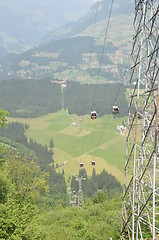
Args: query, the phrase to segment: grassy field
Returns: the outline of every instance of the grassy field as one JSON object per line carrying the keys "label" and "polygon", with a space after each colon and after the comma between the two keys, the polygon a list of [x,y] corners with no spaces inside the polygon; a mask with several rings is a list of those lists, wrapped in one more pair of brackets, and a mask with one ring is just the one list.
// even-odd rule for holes
{"label": "grassy field", "polygon": [[[125,141],[126,135],[121,135],[117,129],[117,125],[121,125],[123,120],[124,119],[114,118],[111,115],[102,117],[92,121],[88,115],[80,117],[76,115],[68,115],[66,111],[63,110],[56,113],[50,114],[35,119],[9,119],[11,120],[29,124],[30,128],[26,130],[26,134],[28,138],[32,138],[41,144],[45,144],[49,145],[50,140],[52,137],[54,144],[54,155],[55,165],[63,165],[56,170],[62,171],[63,168],[66,175],[70,175],[77,174],[80,168],[80,162],[83,162],[86,170],[89,176],[91,176],[93,168],[90,161],[94,160],[96,163],[95,167],[96,173],[100,173],[104,169],[108,172],[117,177],[119,181],[123,183],[124,175],[123,171],[124,167],[125,159],[126,144]],[[72,121],[78,125],[76,126],[72,125]]]}

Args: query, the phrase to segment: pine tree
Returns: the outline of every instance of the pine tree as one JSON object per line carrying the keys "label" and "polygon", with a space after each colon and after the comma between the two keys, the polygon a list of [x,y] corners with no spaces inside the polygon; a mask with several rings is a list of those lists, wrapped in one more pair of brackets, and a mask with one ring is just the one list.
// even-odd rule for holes
{"label": "pine tree", "polygon": [[95,177],[96,176],[96,172],[94,167],[92,173],[92,177]]}
{"label": "pine tree", "polygon": [[54,147],[53,141],[52,137],[50,140],[49,147],[52,148]]}

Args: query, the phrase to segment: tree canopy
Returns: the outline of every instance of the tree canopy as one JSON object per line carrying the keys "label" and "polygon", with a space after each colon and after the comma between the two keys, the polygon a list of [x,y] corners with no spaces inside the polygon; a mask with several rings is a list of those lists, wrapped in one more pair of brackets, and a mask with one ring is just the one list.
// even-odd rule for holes
{"label": "tree canopy", "polygon": [[7,119],[6,118],[8,115],[8,111],[5,111],[0,108],[0,127],[5,127],[6,125]]}
{"label": "tree canopy", "polygon": [[119,107],[119,117],[127,116],[127,108],[128,104],[126,98],[126,87],[122,84],[117,83],[111,84],[81,84],[76,82],[72,82],[67,81],[67,85],[63,93],[60,85],[47,79],[43,80],[19,80],[8,82],[1,82],[0,85],[0,104],[4,109],[8,109],[10,116],[15,117],[37,117],[45,114],[59,111],[63,107],[68,110],[70,114],[74,114],[81,115],[90,114],[91,110],[95,110],[99,117],[111,113],[112,105],[114,105],[116,100]]}

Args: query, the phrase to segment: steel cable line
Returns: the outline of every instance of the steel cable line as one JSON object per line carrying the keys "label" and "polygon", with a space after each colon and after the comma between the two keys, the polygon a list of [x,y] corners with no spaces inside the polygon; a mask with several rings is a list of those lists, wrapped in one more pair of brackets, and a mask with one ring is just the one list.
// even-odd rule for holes
{"label": "steel cable line", "polygon": [[[103,59],[104,52],[106,41],[107,31],[108,33],[108,26],[105,33],[104,43],[101,57],[100,66],[101,68],[102,63],[102,59]],[[118,96],[120,91],[121,85],[125,77],[126,72],[128,67],[127,66],[124,73],[124,74],[118,89],[117,92],[115,99],[116,100]],[[94,103],[95,95],[96,97],[97,84],[96,85],[96,87],[94,92],[93,101]],[[99,142],[98,147],[97,147],[94,155],[95,155],[99,147],[100,141],[101,143],[102,135],[101,138]],[[98,72],[98,77],[96,83],[98,82],[99,79],[100,69],[99,67]],[[82,153],[83,151],[84,153],[84,149],[86,141],[86,135],[85,137],[83,149]],[[87,128],[87,133],[89,128],[90,122],[90,118],[89,121]],[[131,56],[128,61],[128,65],[129,67],[129,64]],[[110,117],[110,114],[107,120],[107,123]],[[103,135],[105,131],[105,130],[104,128]],[[111,13],[111,11],[109,15],[110,17]],[[112,10],[112,6],[111,4],[111,8]],[[112,3],[113,5],[113,0]],[[130,0],[129,3],[130,5]],[[128,12],[128,7],[127,10]],[[93,108],[93,103],[92,105]],[[107,124],[106,125],[107,127]]]}
{"label": "steel cable line", "polygon": [[[103,58],[104,54],[104,50],[105,50],[106,43],[108,32],[109,27],[110,23],[111,14],[112,12],[113,4],[114,0],[111,1],[111,5],[110,7],[108,20],[106,30],[105,29],[104,41],[102,49],[101,56],[99,64],[98,72],[97,77],[95,88],[93,96],[92,106],[91,107],[91,111],[92,111],[95,99],[97,88],[97,86],[99,79],[100,72]],[[86,135],[85,135],[83,147],[82,154],[83,155],[84,150],[86,143]],[[87,133],[90,125],[90,117],[88,123],[87,127],[87,131],[86,131]]]}
{"label": "steel cable line", "polygon": [[[93,155],[93,159],[95,159],[97,152],[101,143],[101,141],[105,132],[107,126],[112,112],[112,107],[110,110],[110,115],[109,113],[106,123],[105,121],[105,126],[100,138],[99,142],[98,140],[97,149],[96,147],[95,151]],[[114,104],[116,100],[120,91],[121,85],[122,85],[122,81],[124,80],[126,73],[126,69],[123,76],[123,77],[119,86],[117,90],[117,93],[115,97],[114,102]]]}
{"label": "steel cable line", "polygon": [[[98,70],[98,75],[96,83],[96,85],[93,97],[93,104],[95,99],[97,88],[97,84],[99,80],[99,78],[102,62],[103,57],[104,53],[105,46],[106,44],[106,40],[108,31],[109,23],[110,19],[111,11],[110,11],[108,24],[106,30],[105,34],[103,47],[102,52],[101,58],[100,61],[100,68]],[[125,76],[127,68],[124,73],[123,79],[122,79],[118,89],[117,92],[115,99],[116,100],[120,91],[120,88],[124,78],[125,78]],[[97,13],[97,12],[96,10],[95,23],[93,29],[93,37],[95,33],[95,28]],[[84,149],[86,142],[86,135],[85,135],[83,148],[81,156],[82,154],[83,156]],[[89,117],[88,127],[87,125],[87,131],[86,131],[87,133],[90,125],[90,119]],[[92,38],[91,48],[90,52],[92,52],[93,44],[93,40]],[[101,138],[99,142],[98,147],[96,149],[95,154],[97,151],[102,138],[102,135]],[[109,10],[112,10],[112,6],[113,2],[112,0],[111,9]],[[108,121],[110,117],[110,115],[107,120],[107,123]],[[77,158],[77,154],[78,154],[76,150],[76,157]],[[81,129],[80,127],[79,134],[80,134]],[[93,105],[92,103],[91,110],[93,106]],[[78,139],[78,143],[79,143],[79,137]],[[91,60],[91,56],[90,54],[90,58]],[[78,146],[78,144],[76,145]],[[129,61],[128,62],[129,64]],[[84,96],[85,98],[85,95]],[[107,127],[107,124],[106,125]],[[104,130],[105,132],[105,129]]]}
{"label": "steel cable line", "polygon": [[[97,15],[99,6],[99,2],[98,0],[96,7],[96,9],[94,21],[93,25],[92,38],[90,49],[89,54],[90,52],[89,59],[89,65],[91,61],[91,56],[93,51],[94,37],[95,39],[94,35],[95,37],[95,32],[97,20]],[[78,157],[79,151],[78,147],[79,143],[79,139],[80,133],[82,129],[82,124],[80,124],[79,132],[78,133],[78,137],[76,149],[76,158]],[[90,69],[88,67],[86,72],[87,74],[87,80],[88,82],[88,77]],[[85,90],[84,98],[84,102],[85,102],[86,92]],[[85,89],[87,87],[86,85]],[[83,107],[84,109],[84,104]]]}
{"label": "steel cable line", "polygon": [[[120,82],[120,84],[117,90],[117,92],[115,96],[114,102],[115,104],[115,100],[116,101],[119,94],[122,83],[124,81],[126,73],[130,63],[131,57],[131,55],[130,55],[128,60],[127,67],[126,67],[122,78]],[[105,126],[104,130],[101,135],[101,137],[97,145],[97,149],[96,147],[93,157],[93,159],[94,159],[99,148],[101,141],[106,129],[108,121],[109,121],[111,115],[112,109],[110,109],[110,114],[108,116]],[[127,12],[130,4],[130,0],[129,0],[129,4],[127,8]],[[125,23],[124,21],[124,23],[123,26]]]}
{"label": "steel cable line", "polygon": [[[112,11],[113,5],[114,0],[112,0],[111,3],[109,14],[107,25],[105,33],[103,46],[100,60],[99,65],[97,77],[95,89],[93,97],[92,106],[93,107],[95,99],[97,89],[97,85],[99,80],[100,70],[101,72],[101,67],[103,59],[105,49],[106,43],[108,32],[109,27],[110,23],[110,19]],[[92,108],[91,109],[92,111]]]}

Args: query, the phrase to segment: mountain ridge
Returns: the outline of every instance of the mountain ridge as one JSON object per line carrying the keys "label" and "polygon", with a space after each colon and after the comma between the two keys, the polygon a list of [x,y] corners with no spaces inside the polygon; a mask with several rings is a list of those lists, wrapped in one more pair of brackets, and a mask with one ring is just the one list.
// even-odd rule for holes
{"label": "mountain ridge", "polygon": [[[72,37],[79,33],[80,32],[84,31],[89,25],[94,24],[101,21],[106,19],[109,17],[111,6],[111,1],[103,0],[99,2],[98,2],[93,5],[92,6],[86,16],[79,19],[78,21],[74,22],[70,22],[64,25],[60,28],[54,30],[47,35],[43,40],[43,41],[48,42],[52,40],[52,39],[57,40]],[[123,14],[125,13],[125,9],[124,7],[128,1],[124,0],[116,0],[111,12],[111,17]],[[133,10],[134,4],[132,0],[131,0],[126,13],[128,14],[133,13],[134,9]]]}
{"label": "mountain ridge", "polygon": [[[79,4],[79,2],[71,2],[71,0],[67,0],[67,2],[61,0],[55,1],[51,0],[47,0],[43,1],[39,0],[34,1],[30,0],[6,0],[4,1],[0,1],[0,47],[2,51],[0,52],[0,56],[4,56],[5,53],[15,52],[20,53],[30,48],[39,44],[42,38],[52,30],[70,21],[75,20],[82,16],[84,16],[91,5],[93,0],[81,0]],[[13,44],[7,41],[12,40]],[[78,9],[80,4],[80,10]]]}

